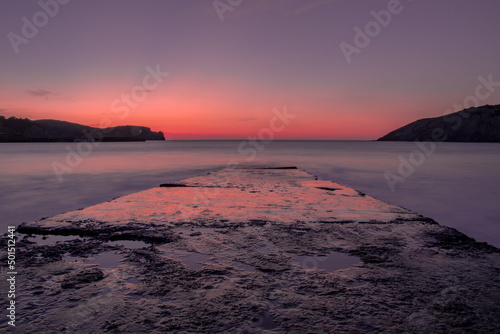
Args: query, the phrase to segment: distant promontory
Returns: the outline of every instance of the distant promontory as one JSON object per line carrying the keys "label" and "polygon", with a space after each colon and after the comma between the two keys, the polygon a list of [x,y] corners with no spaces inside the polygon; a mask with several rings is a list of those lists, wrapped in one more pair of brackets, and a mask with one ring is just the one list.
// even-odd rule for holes
{"label": "distant promontory", "polygon": [[68,142],[91,141],[104,141],[108,142],[129,141],[165,140],[164,136],[162,132],[153,132],[150,128],[142,126],[131,126],[131,125],[111,127],[102,129],[69,122],[54,120],[32,120],[12,117],[6,118],[0,115],[0,142]]}
{"label": "distant promontory", "polygon": [[421,119],[404,126],[378,139],[378,141],[415,141],[458,142],[500,142],[500,105],[486,105],[479,107],[474,107],[440,117]]}

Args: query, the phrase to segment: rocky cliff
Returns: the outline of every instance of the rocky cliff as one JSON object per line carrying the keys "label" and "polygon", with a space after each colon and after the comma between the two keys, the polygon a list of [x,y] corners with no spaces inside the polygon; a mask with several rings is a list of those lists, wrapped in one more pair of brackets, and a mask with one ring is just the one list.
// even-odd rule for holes
{"label": "rocky cliff", "polygon": [[485,105],[485,106],[469,108],[458,112],[439,117],[418,120],[402,127],[378,139],[378,141],[436,141],[459,142],[500,142],[500,105]]}
{"label": "rocky cliff", "polygon": [[121,126],[106,128],[102,129],[68,122],[55,120],[38,120],[34,121],[27,119],[22,119],[13,117],[7,118],[0,116],[0,142],[62,142],[85,141],[134,141],[157,140],[165,140],[164,136],[162,132],[153,132],[150,128],[141,126]]}

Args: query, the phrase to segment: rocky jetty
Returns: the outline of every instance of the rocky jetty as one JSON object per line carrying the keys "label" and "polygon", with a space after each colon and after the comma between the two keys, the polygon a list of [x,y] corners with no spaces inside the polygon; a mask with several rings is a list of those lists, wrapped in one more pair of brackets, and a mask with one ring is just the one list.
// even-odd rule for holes
{"label": "rocky jetty", "polygon": [[0,116],[0,142],[63,142],[86,141],[135,141],[158,140],[165,140],[164,136],[162,132],[153,132],[150,128],[141,126],[120,126],[104,128],[102,129],[68,122],[53,120],[37,120],[21,119],[13,117],[7,118]]}
{"label": "rocky jetty", "polygon": [[[283,169],[225,169],[115,199],[109,202],[18,226],[17,250],[18,265],[17,330],[21,332],[82,333],[400,333],[500,333],[500,250],[483,243],[479,243],[454,229],[442,226],[409,210],[386,203],[331,181],[323,181],[305,171],[287,168]],[[1,280],[1,291],[6,291],[6,280]],[[5,327],[7,318],[0,325]]]}
{"label": "rocky jetty", "polygon": [[485,106],[469,108],[458,112],[439,117],[418,120],[400,128],[378,139],[378,141],[425,141],[448,142],[500,142],[500,105],[485,105]]}

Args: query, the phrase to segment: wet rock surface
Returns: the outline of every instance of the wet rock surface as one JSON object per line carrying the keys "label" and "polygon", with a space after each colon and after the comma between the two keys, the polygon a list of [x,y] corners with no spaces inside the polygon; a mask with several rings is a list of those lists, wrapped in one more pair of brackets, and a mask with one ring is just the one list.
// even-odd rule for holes
{"label": "wet rock surface", "polygon": [[[315,176],[296,168],[223,170],[179,182],[187,187],[161,187],[123,197],[88,208],[21,225],[18,229],[17,257],[19,264],[16,330],[23,332],[91,333],[96,332],[125,333],[419,333],[494,333],[500,331],[500,250],[483,243],[478,243],[459,232],[405,209],[382,202],[333,182],[317,180]],[[7,283],[2,281],[2,292]]]}

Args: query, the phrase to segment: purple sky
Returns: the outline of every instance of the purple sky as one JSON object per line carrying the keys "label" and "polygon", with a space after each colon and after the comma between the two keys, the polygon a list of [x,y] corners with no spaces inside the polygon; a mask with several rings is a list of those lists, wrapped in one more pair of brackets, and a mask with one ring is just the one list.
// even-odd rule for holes
{"label": "purple sky", "polygon": [[[354,46],[355,26],[362,28],[375,18],[369,12],[387,10],[389,1],[333,0],[243,0],[220,18],[211,0],[72,0],[59,7],[59,12],[38,29],[36,36],[17,46],[18,54],[9,39],[9,32],[22,37],[23,16],[31,22],[41,8],[37,0],[11,1],[0,1],[0,115],[34,118],[54,118],[98,126],[106,117],[113,124],[138,124],[164,131],[168,138],[243,138],[269,126],[273,108],[282,109],[286,104],[288,112],[297,116],[275,138],[334,139],[374,139],[415,119],[442,115],[455,104],[462,104],[465,98],[475,94],[479,75],[500,82],[500,19],[500,2],[489,0],[401,0],[398,13],[392,15],[391,22],[372,38],[369,45],[353,56],[349,64],[339,46],[343,41]],[[125,95],[142,82],[147,73],[146,67],[154,68],[158,65],[169,74],[155,89],[145,89],[141,101],[136,100],[126,113],[116,113],[111,104]],[[488,97],[478,104],[500,104],[500,86]],[[238,0],[220,0],[221,3],[238,3]]]}

